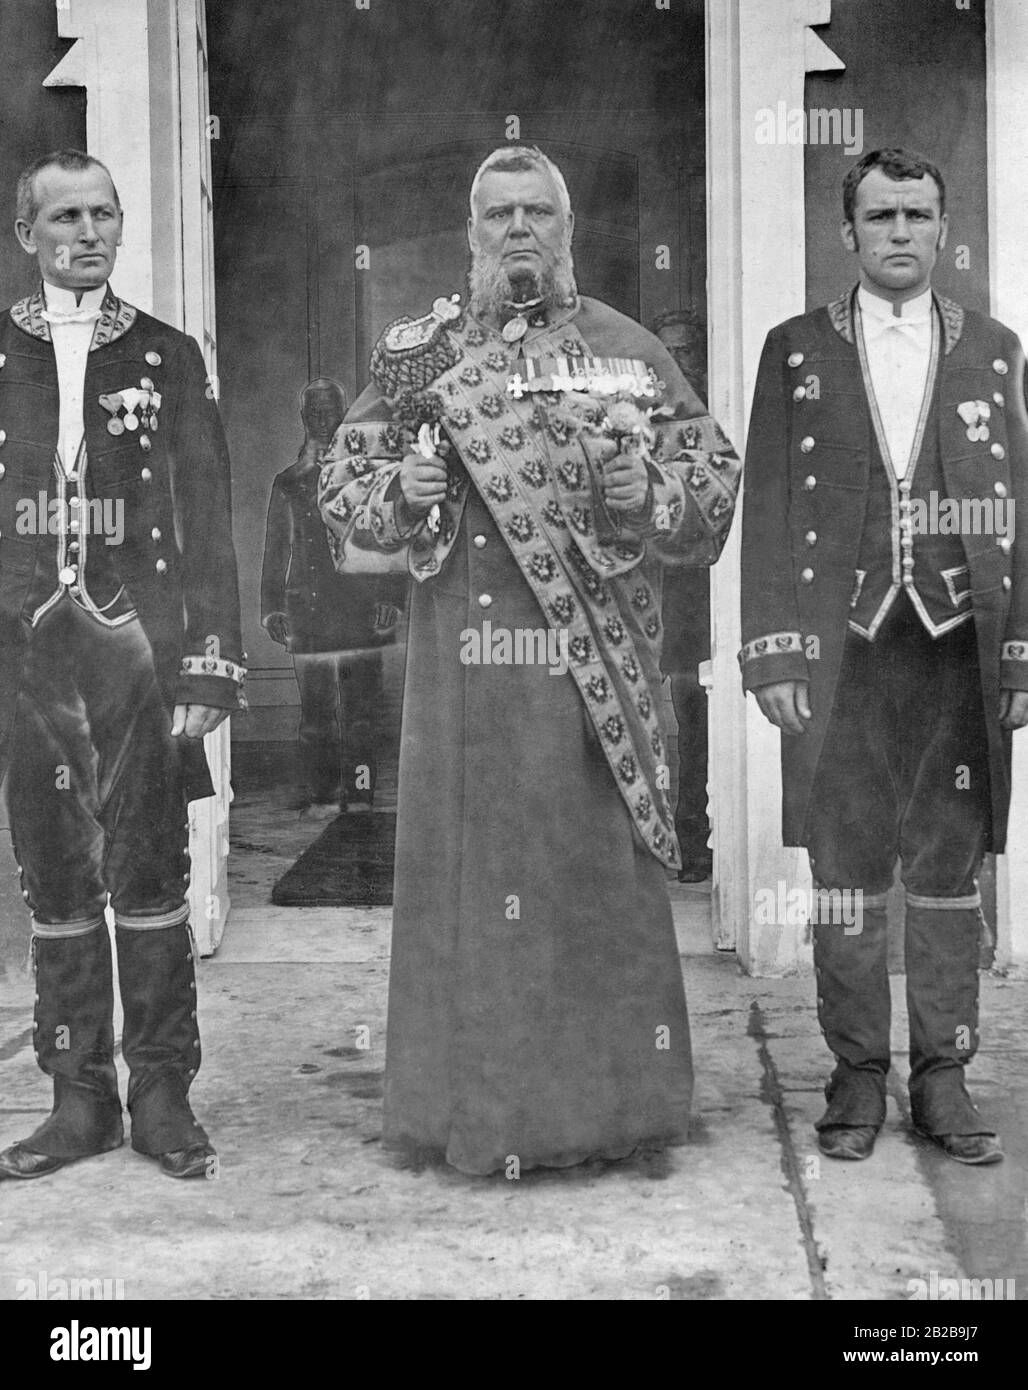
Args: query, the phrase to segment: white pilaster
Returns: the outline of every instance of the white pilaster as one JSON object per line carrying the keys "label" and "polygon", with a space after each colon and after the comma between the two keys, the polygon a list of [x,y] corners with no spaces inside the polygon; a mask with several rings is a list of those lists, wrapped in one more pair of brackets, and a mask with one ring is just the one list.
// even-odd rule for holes
{"label": "white pilaster", "polygon": [[150,67],[148,37],[148,8],[146,0],[56,0],[59,36],[78,40],[43,82],[46,87],[74,86],[86,89],[87,151],[110,167],[125,211],[124,240],[113,279],[117,292],[141,309],[151,311],[153,288],[152,259]]}
{"label": "white pilaster", "polygon": [[[805,72],[842,67],[840,60],[806,26],[830,21],[831,0],[712,0],[707,6],[707,105],[709,369],[711,408],[741,450],[762,342],[773,325],[805,309],[804,145],[757,143],[758,112],[803,109]],[[805,853],[781,846],[781,789],[778,734],[742,696],[737,658],[740,645],[739,562],[740,527],[737,521],[712,579],[713,695],[711,705],[712,820],[714,828],[713,926],[716,946],[735,949],[749,974],[774,975],[809,967],[810,950],[797,927],[764,925],[754,922],[755,893],[784,881],[791,887],[810,884]]]}

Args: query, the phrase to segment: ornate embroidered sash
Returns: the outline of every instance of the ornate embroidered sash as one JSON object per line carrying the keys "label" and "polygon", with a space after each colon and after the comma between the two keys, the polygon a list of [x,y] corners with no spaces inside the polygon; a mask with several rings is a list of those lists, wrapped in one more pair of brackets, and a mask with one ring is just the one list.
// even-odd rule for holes
{"label": "ornate embroidered sash", "polygon": [[[730,519],[739,464],[727,440],[710,416],[656,423],[649,471],[665,507],[664,532],[648,530],[648,540],[602,534],[614,528],[602,504],[599,473],[583,440],[584,397],[532,391],[518,396],[506,388],[526,345],[507,345],[467,318],[445,326],[451,364],[421,394],[421,404],[436,411],[462,467],[452,469],[436,536],[422,521],[411,536],[385,537],[388,493],[397,467],[376,467],[367,456],[402,458],[404,432],[392,421],[365,421],[341,427],[325,470],[343,469],[332,481],[326,517],[336,528],[333,548],[340,568],[361,521],[388,548],[409,544],[410,573],[421,582],[439,571],[458,531],[470,477],[537,600],[548,625],[568,631],[569,667],[620,793],[645,846],[663,862],[675,868],[680,862],[668,798],[664,743],[653,692],[659,689],[660,599],[659,565],[646,559],[647,542],[660,555],[682,562],[680,529],[686,497],[692,502],[690,545],[701,551],[700,564],[715,559]],[[573,323],[564,322],[527,344],[543,373],[549,370],[541,359],[588,360],[589,348]],[[676,456],[676,470],[661,465],[661,455]]]}
{"label": "ornate embroidered sash", "polygon": [[[570,669],[619,790],[646,846],[664,862],[677,867],[678,855],[668,797],[663,737],[644,665],[660,684],[652,651],[644,662],[636,646],[638,638],[651,648],[660,635],[659,598],[642,574],[629,581],[621,577],[640,564],[645,547],[641,542],[607,548],[596,544],[590,472],[575,423],[549,403],[539,411],[495,389],[495,373],[507,373],[514,356],[476,342],[474,332],[461,362],[442,375],[433,386],[447,401],[444,425],[549,624],[567,630]],[[577,331],[565,324],[563,331],[581,353],[585,346]]]}

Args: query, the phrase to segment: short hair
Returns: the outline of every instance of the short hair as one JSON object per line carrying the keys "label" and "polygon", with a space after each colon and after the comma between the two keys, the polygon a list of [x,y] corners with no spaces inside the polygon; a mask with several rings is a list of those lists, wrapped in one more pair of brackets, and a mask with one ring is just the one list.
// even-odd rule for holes
{"label": "short hair", "polygon": [[54,167],[69,171],[80,171],[92,167],[99,167],[110,178],[117,208],[122,211],[119,195],[109,170],[103,162],[86,152],[75,149],[64,149],[51,152],[37,159],[22,172],[17,182],[16,209],[17,219],[31,226],[38,215],[40,203],[36,193],[36,179],[38,174],[47,168]]}
{"label": "short hair", "polygon": [[571,211],[571,200],[564,177],[554,162],[535,146],[509,145],[494,150],[482,163],[476,172],[470,189],[469,202],[472,218],[475,214],[475,200],[483,175],[493,170],[500,172],[526,172],[541,170],[549,174],[556,187],[563,216],[568,217]]}
{"label": "short hair", "polygon": [[879,168],[889,178],[895,180],[917,180],[927,175],[933,179],[938,188],[940,204],[940,214],[945,212],[946,195],[943,177],[937,166],[922,156],[899,148],[884,148],[869,151],[848,170],[842,185],[844,217],[848,221],[853,222],[858,186],[872,169]]}

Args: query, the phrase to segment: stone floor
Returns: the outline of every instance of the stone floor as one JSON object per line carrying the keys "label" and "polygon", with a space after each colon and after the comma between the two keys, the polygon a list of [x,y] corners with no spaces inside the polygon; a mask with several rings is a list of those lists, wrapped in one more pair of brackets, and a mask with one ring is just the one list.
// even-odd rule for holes
{"label": "stone floor", "polygon": [[[250,884],[237,883],[234,913],[221,950],[201,966],[199,990],[206,1059],[194,1091],[196,1107],[218,1142],[220,1160],[215,1179],[175,1184],[128,1148],[63,1170],[44,1183],[0,1185],[0,1297],[14,1297],[22,1280],[119,1279],[127,1299],[672,1299],[903,1300],[915,1279],[969,1277],[1014,1280],[1020,1298],[1028,1292],[1028,1103],[1028,983],[983,977],[983,1050],[972,1071],[982,1112],[1002,1130],[1008,1157],[999,1167],[972,1171],[951,1163],[910,1133],[905,1111],[902,978],[895,978],[895,1071],[889,1120],[870,1163],[834,1164],[818,1155],[811,1126],[820,1109],[825,1056],[806,979],[754,980],[740,974],[734,956],[710,948],[708,887],[671,885],[694,1036],[697,1091],[691,1144],[657,1158],[505,1178],[469,1178],[441,1167],[397,1167],[380,1150],[379,1136],[390,909],[276,910],[263,895],[277,866],[252,838]],[[31,1045],[31,983],[17,970],[0,983],[0,1147],[31,1129],[48,1110],[48,1084],[36,1070]],[[245,805],[236,806],[234,835],[249,838]]]}

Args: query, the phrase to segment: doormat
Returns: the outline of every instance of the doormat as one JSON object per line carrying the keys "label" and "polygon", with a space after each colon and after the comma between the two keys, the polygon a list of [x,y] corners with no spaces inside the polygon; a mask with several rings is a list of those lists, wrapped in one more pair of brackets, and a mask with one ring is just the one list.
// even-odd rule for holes
{"label": "doormat", "polygon": [[387,811],[350,815],[342,814],[329,824],[272,888],[272,904],[309,907],[391,905],[393,901],[393,866],[395,849],[396,815]]}

